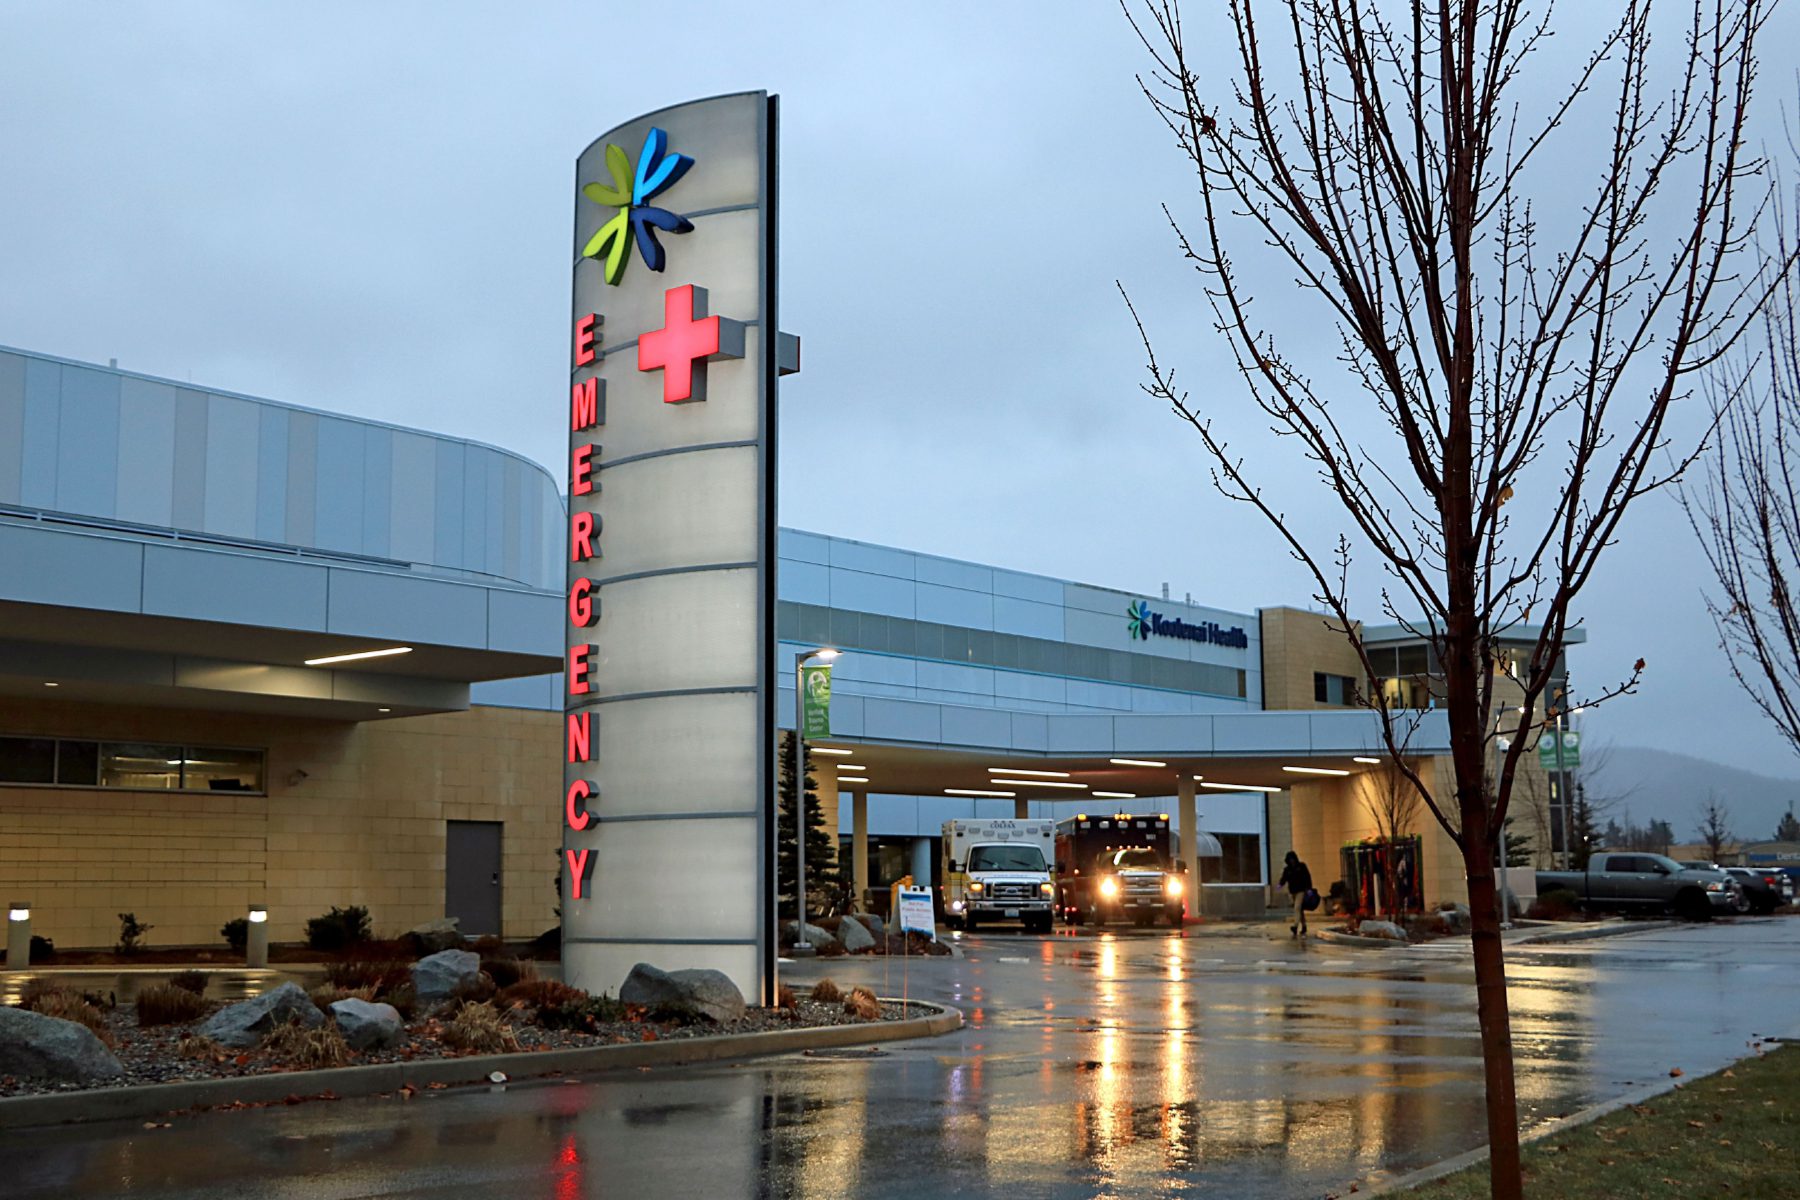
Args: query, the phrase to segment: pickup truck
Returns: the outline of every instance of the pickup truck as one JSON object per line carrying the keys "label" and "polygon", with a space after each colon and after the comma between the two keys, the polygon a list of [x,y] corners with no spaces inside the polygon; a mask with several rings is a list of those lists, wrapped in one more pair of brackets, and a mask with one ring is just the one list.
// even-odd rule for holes
{"label": "pickup truck", "polygon": [[1737,901],[1737,884],[1722,871],[1687,868],[1666,856],[1640,852],[1605,852],[1592,855],[1585,871],[1540,871],[1535,874],[1540,898],[1551,888],[1564,888],[1575,893],[1583,908],[1627,912],[1672,912],[1687,919],[1704,920],[1716,913],[1733,911]]}

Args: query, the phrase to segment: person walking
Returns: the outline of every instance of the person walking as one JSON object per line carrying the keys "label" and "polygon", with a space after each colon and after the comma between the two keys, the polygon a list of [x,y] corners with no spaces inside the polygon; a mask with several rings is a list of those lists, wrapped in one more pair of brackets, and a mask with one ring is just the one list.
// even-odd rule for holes
{"label": "person walking", "polygon": [[1286,852],[1283,870],[1279,878],[1277,887],[1286,887],[1292,899],[1294,908],[1294,920],[1290,927],[1291,937],[1305,936],[1307,932],[1306,923],[1306,899],[1313,886],[1310,870],[1293,850]]}

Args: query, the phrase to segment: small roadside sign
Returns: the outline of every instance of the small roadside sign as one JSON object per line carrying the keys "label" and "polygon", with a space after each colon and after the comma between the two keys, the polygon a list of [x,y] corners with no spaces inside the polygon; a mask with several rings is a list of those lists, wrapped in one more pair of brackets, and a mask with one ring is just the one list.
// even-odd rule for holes
{"label": "small roadside sign", "polygon": [[919,932],[936,941],[932,891],[927,888],[900,888],[898,919],[902,932],[913,931]]}

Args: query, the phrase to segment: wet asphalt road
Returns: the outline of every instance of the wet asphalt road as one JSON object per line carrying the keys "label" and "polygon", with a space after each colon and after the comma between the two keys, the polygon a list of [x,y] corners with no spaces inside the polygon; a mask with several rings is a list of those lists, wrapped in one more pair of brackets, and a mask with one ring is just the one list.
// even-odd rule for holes
{"label": "wet asphalt road", "polygon": [[[1480,1070],[1467,950],[1451,946],[1371,953],[1247,934],[1136,932],[1107,936],[985,934],[968,940],[966,960],[834,960],[784,968],[797,983],[830,976],[957,1005],[970,1019],[960,1034],[888,1047],[874,1057],[785,1058],[423,1094],[412,1101],[370,1099],[178,1118],[170,1129],[145,1131],[137,1121],[0,1135],[0,1196],[26,1197],[551,1197],[909,1197],[1314,1196],[1439,1160],[1482,1142]],[[1522,1120],[1532,1125],[1680,1069],[1697,1076],[1745,1054],[1752,1038],[1800,1034],[1800,918],[1771,918],[1656,931],[1510,954]]]}

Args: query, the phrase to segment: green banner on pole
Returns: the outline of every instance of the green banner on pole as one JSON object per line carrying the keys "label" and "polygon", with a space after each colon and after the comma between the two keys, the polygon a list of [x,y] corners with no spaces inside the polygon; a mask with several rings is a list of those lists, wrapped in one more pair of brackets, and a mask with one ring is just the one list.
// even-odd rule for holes
{"label": "green banner on pole", "polygon": [[831,737],[830,722],[831,668],[827,665],[803,666],[801,673],[802,711],[802,735],[806,740]]}
{"label": "green banner on pole", "polygon": [[[1539,736],[1538,750],[1541,767],[1547,771],[1570,771],[1580,767],[1580,734],[1572,730],[1565,730],[1560,733],[1547,729]],[[1559,757],[1559,738],[1560,742],[1560,762]]]}

